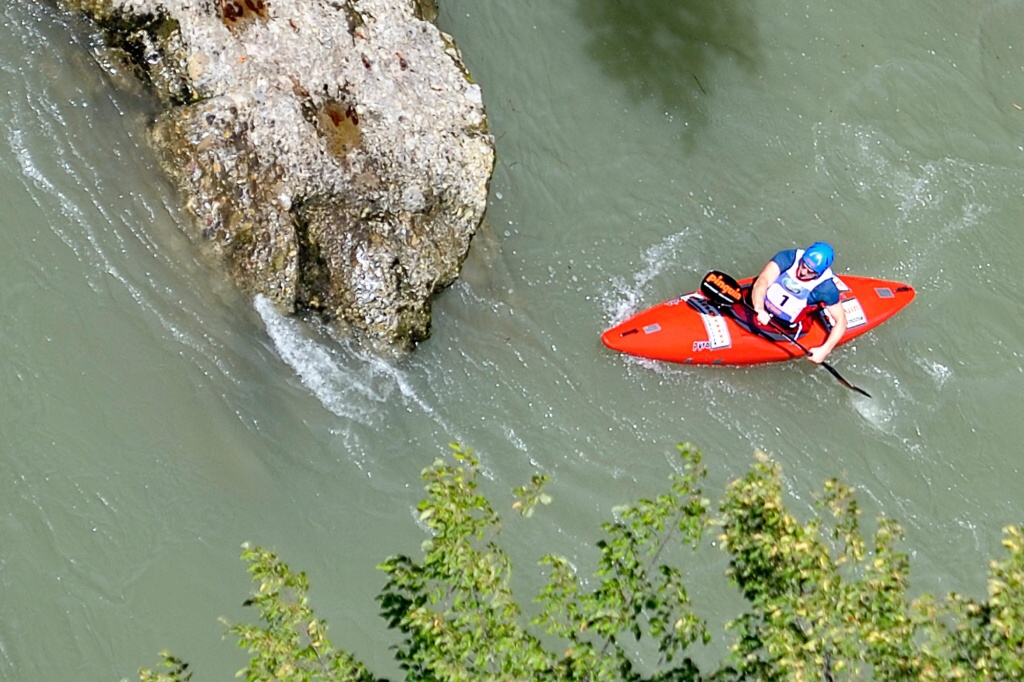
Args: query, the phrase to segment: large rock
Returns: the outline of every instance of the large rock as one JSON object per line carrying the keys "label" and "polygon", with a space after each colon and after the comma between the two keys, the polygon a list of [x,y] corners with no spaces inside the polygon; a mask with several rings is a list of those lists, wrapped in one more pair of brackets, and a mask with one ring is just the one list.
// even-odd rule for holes
{"label": "large rock", "polygon": [[285,311],[314,311],[329,321],[353,326],[373,339],[405,347],[429,336],[431,295],[455,280],[484,212],[494,156],[479,87],[473,84],[451,39],[424,18],[434,10],[432,0],[64,0],[95,18],[111,44],[156,91],[168,107],[152,125],[152,138],[194,218],[194,233],[224,259],[238,284],[249,293],[266,295]]}

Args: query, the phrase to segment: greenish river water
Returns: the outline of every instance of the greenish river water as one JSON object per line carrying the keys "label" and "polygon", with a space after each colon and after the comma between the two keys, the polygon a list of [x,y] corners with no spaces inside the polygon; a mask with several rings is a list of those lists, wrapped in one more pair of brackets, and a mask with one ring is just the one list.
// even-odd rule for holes
{"label": "greenish river water", "polygon": [[[0,197],[5,284],[0,293],[0,457],[0,680],[129,679],[164,647],[193,662],[199,679],[229,679],[245,658],[222,636],[221,616],[238,621],[249,585],[238,549],[246,539],[271,547],[310,576],[315,608],[330,622],[332,639],[387,673],[389,635],[376,617],[377,563],[392,552],[414,552],[422,538],[411,511],[421,495],[418,473],[456,440],[474,448],[488,472],[487,491],[496,500],[537,472],[549,473],[554,504],[503,534],[528,588],[534,559],[551,550],[587,563],[589,544],[614,505],[657,491],[670,470],[676,442],[691,441],[703,449],[714,496],[764,449],[782,464],[794,509],[810,515],[812,493],[835,474],[858,486],[867,519],[883,513],[903,522],[915,590],[983,595],[987,559],[999,555],[1001,527],[1020,521],[1024,324],[1019,309],[1024,200],[1024,4],[1004,1],[823,3],[668,0],[442,1],[440,24],[455,36],[484,94],[499,155],[486,228],[477,236],[462,279],[436,300],[433,337],[404,361],[377,359],[312,324],[285,318],[235,292],[183,236],[185,217],[146,144],[147,99],[89,59],[90,27],[42,2],[11,0],[0,11]],[[820,239],[835,243],[839,270],[908,281],[919,296],[904,313],[831,356],[840,372],[875,396],[863,400],[806,361],[743,369],[682,367],[632,360],[603,349],[598,334],[634,311],[694,288],[709,268],[752,275],[774,251]],[[689,570],[698,605],[719,621],[733,615],[740,601],[721,576],[725,558],[711,553]]]}

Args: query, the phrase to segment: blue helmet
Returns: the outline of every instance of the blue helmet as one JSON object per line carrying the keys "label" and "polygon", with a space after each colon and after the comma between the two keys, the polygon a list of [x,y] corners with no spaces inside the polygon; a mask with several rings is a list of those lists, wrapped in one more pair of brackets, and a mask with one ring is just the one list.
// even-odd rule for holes
{"label": "blue helmet", "polygon": [[824,242],[815,242],[806,249],[802,257],[802,262],[809,268],[819,275],[823,274],[830,266],[834,260],[834,250],[830,245]]}

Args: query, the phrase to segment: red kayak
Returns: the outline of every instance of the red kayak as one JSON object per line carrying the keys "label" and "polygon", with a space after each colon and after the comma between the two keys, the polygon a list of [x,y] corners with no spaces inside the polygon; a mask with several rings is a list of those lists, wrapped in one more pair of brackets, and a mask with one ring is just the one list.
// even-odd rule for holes
{"label": "red kayak", "polygon": [[[659,304],[637,314],[602,334],[602,342],[611,349],[632,355],[656,360],[699,365],[746,365],[788,360],[805,356],[805,352],[781,333],[758,326],[748,305],[718,306],[698,291]],[[834,278],[847,318],[847,329],[839,344],[845,343],[883,323],[910,303],[916,294],[909,284],[875,278],[845,275]],[[804,348],[815,348],[826,339],[829,327],[822,310],[811,315],[810,320],[793,338]],[[745,293],[752,283],[753,277],[738,282]]]}

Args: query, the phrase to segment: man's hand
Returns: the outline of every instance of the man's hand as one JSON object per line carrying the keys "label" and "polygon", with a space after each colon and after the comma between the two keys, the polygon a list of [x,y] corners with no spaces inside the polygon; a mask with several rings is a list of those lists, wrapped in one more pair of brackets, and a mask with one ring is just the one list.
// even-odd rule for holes
{"label": "man's hand", "polygon": [[757,321],[760,325],[765,326],[769,325],[771,318],[770,314],[766,311],[762,311],[757,313],[756,317]]}
{"label": "man's hand", "polygon": [[828,350],[821,346],[810,349],[809,350],[808,358],[816,364],[820,364],[824,361],[828,354]]}

